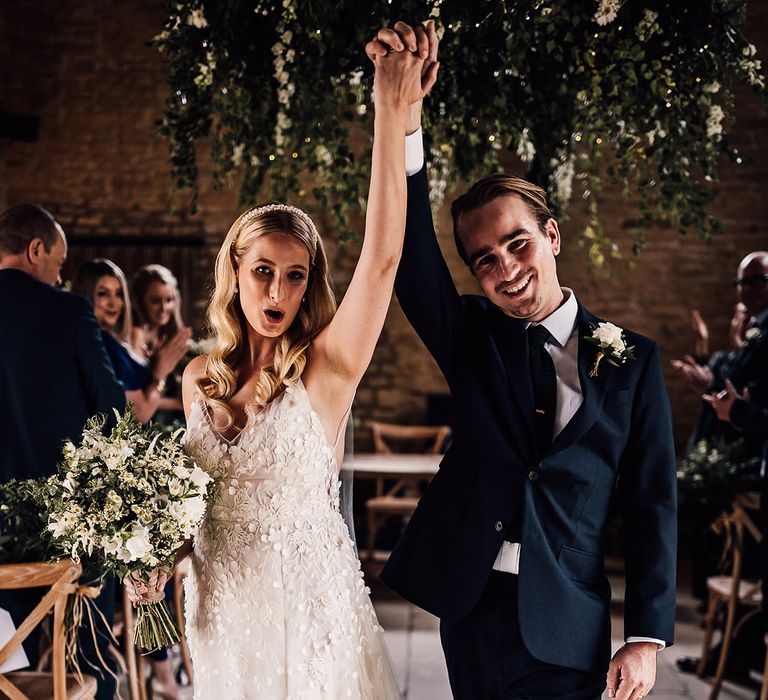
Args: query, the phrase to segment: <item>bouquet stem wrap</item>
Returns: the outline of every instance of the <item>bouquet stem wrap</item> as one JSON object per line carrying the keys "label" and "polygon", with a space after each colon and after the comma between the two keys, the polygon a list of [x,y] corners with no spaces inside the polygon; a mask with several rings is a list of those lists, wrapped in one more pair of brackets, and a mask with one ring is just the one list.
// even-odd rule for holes
{"label": "bouquet stem wrap", "polygon": [[174,645],[180,640],[180,634],[176,623],[170,613],[165,601],[165,593],[163,589],[158,590],[157,584],[160,571],[154,571],[149,574],[147,585],[148,591],[143,594],[137,608],[133,639],[135,644],[148,653]]}

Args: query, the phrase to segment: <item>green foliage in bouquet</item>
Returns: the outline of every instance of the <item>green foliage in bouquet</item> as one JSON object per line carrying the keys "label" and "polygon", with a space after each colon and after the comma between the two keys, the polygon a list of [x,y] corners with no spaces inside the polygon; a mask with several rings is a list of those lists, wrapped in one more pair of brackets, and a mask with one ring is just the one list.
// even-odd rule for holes
{"label": "green foliage in bouquet", "polygon": [[48,514],[43,503],[41,484],[36,480],[12,480],[0,484],[0,564],[31,562],[47,561],[51,537],[47,530]]}
{"label": "green foliage in bouquet", "polygon": [[297,201],[318,213],[329,212],[329,223],[341,238],[354,234],[352,216],[363,212],[369,172],[372,69],[362,49],[381,27],[402,18],[413,23],[435,18],[441,35],[441,75],[429,99],[424,123],[434,205],[439,205],[447,187],[497,170],[502,148],[516,154],[529,177],[546,188],[556,208],[563,215],[576,189],[586,202],[589,220],[581,239],[595,265],[625,254],[603,232],[598,211],[599,193],[607,182],[619,187],[636,208],[633,255],[644,247],[644,231],[655,222],[670,223],[674,232],[694,231],[705,239],[722,225],[710,212],[719,158],[723,154],[742,162],[726,135],[734,116],[732,83],[748,85],[764,97],[765,84],[755,47],[743,36],[747,0],[477,0],[394,0],[387,2],[292,0],[172,0],[164,30],[151,42],[168,60],[170,92],[160,130],[169,142],[171,167],[180,188],[198,188],[200,147],[209,143],[216,184],[239,183],[242,203],[271,199]]}
{"label": "green foliage in bouquet", "polygon": [[[184,540],[194,535],[205,513],[210,478],[184,454],[178,438],[181,431],[171,436],[143,426],[133,417],[130,405],[107,437],[103,433],[104,417],[92,418],[85,427],[81,446],[66,442],[59,472],[44,484],[53,551],[78,561],[85,560],[105,574],[112,573],[121,581],[128,575],[138,582],[155,583],[157,570],[171,570],[176,554]],[[165,605],[163,592],[150,585],[150,592],[139,608],[136,624],[136,642],[148,651],[178,642],[178,631]]]}
{"label": "green foliage in bouquet", "polygon": [[678,464],[678,474],[679,495],[681,503],[695,503],[714,507],[718,511],[730,511],[735,495],[741,492],[758,490],[759,484],[759,458],[747,456],[743,441],[730,442],[723,440],[705,440],[699,441],[696,445]]}

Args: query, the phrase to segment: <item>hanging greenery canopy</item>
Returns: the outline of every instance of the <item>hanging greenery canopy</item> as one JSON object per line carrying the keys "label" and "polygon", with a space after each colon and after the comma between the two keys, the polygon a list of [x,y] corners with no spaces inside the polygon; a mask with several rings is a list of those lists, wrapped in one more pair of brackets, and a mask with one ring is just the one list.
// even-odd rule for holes
{"label": "hanging greenery canopy", "polygon": [[439,80],[426,104],[423,122],[435,205],[440,203],[447,186],[496,171],[500,149],[508,149],[521,160],[530,178],[547,188],[555,209],[563,215],[575,190],[586,199],[589,215],[583,237],[595,265],[622,254],[600,226],[597,195],[606,184],[618,185],[636,210],[634,254],[643,247],[643,231],[658,221],[671,223],[676,231],[694,230],[705,239],[722,225],[710,211],[720,155],[742,160],[726,136],[734,114],[732,87],[738,80],[765,96],[765,84],[755,47],[743,36],[747,0],[390,0],[173,0],[164,30],[152,42],[169,60],[170,95],[160,130],[169,140],[171,165],[179,187],[197,192],[199,145],[210,142],[216,184],[240,184],[240,201],[291,200],[316,213],[326,212],[336,233],[343,238],[351,234],[350,216],[364,209],[370,161],[370,111],[373,71],[362,49],[380,28],[401,18],[412,22],[435,18],[441,35]]}

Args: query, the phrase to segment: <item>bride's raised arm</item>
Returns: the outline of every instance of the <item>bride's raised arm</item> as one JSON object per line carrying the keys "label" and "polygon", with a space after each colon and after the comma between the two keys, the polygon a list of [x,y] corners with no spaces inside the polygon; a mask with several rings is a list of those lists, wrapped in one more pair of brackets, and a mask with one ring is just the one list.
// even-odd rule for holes
{"label": "bride's raised arm", "polygon": [[371,55],[375,68],[374,91],[374,141],[364,240],[353,278],[333,320],[313,343],[306,375],[309,390],[325,404],[329,401],[342,412],[347,408],[356,388],[370,361],[390,304],[396,272],[402,249],[406,209],[405,138],[410,105],[423,97],[435,82],[438,64],[428,59],[428,31],[420,27],[401,36],[392,32],[391,42],[395,49],[401,40],[409,50],[381,55]]}

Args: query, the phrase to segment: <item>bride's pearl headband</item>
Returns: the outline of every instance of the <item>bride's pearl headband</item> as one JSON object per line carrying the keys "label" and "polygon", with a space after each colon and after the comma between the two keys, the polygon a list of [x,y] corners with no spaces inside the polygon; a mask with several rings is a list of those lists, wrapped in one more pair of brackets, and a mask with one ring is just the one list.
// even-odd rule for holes
{"label": "bride's pearl headband", "polygon": [[314,258],[315,250],[319,235],[316,226],[309,216],[303,210],[288,204],[276,203],[262,206],[252,209],[243,215],[238,226],[238,235],[251,220],[263,214],[278,211],[293,214],[304,222],[310,231],[312,236],[312,258]]}

